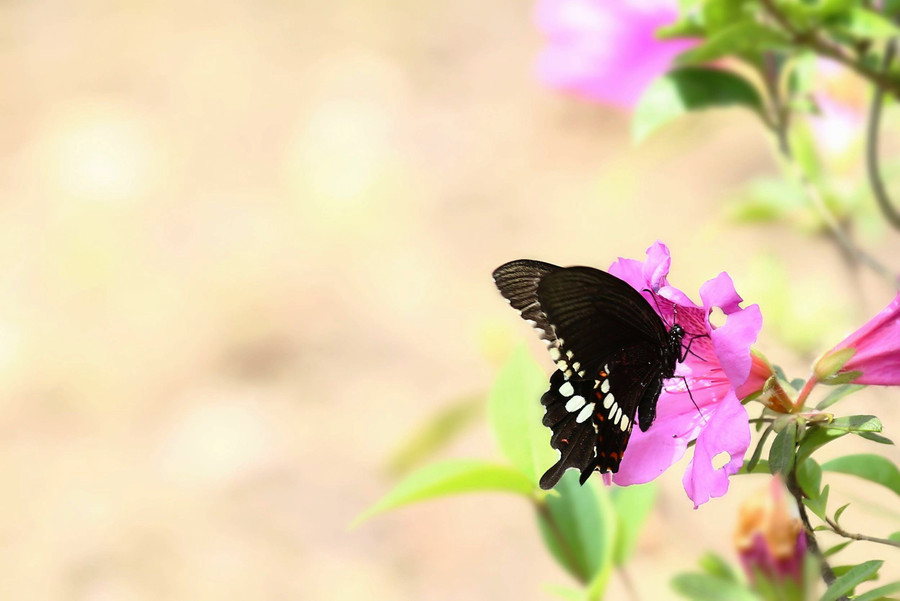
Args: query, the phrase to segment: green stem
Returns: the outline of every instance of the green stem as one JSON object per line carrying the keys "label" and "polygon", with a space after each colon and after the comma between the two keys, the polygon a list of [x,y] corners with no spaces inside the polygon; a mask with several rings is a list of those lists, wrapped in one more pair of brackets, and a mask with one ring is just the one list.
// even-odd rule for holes
{"label": "green stem", "polygon": [[[900,214],[892,203],[880,173],[878,154],[880,119],[885,92],[885,88],[876,85],[871,104],[867,130],[866,163],[871,189],[879,207],[886,220],[896,229],[900,229]],[[883,62],[883,70],[887,71],[896,51],[897,40],[893,39],[888,43]]]}
{"label": "green stem", "polygon": [[[829,586],[837,579],[819,546],[805,506],[803,502],[803,493],[796,476],[796,462],[794,466],[786,476],[786,486],[794,498],[805,530],[808,550],[816,557],[820,564],[823,581]],[[848,596],[843,595],[835,601],[849,601]]]}
{"label": "green stem", "polygon": [[900,542],[894,540],[868,536],[856,533],[852,533],[848,532],[841,527],[833,520],[829,518],[826,518],[826,522],[833,533],[846,538],[859,541],[866,541],[900,548]]}

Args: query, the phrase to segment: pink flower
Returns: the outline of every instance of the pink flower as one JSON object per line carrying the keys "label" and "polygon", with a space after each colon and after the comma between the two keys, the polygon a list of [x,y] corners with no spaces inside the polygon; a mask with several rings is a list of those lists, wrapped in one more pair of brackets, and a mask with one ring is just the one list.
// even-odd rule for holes
{"label": "pink flower", "polygon": [[847,381],[852,381],[857,384],[893,386],[900,385],[900,293],[891,303],[859,329],[855,331],[817,361],[813,381],[818,380],[827,383],[841,383]]}
{"label": "pink flower", "polygon": [[820,59],[815,66],[819,91],[814,97],[819,109],[819,113],[810,117],[813,133],[820,148],[830,155],[840,155],[850,149],[861,139],[865,122],[868,99],[868,87],[853,73],[841,65],[830,60]]}
{"label": "pink flower", "polygon": [[[752,363],[750,348],[755,341],[761,327],[761,314],[758,305],[741,308],[742,299],[736,292],[729,276],[724,272],[704,284],[699,291],[703,306],[698,306],[679,290],[669,285],[666,278],[671,260],[667,246],[658,242],[649,248],[645,262],[621,258],[610,267],[609,272],[626,281],[645,296],[667,324],[679,323],[685,330],[684,344],[690,345],[690,352],[684,362],[677,365],[676,377],[669,381],[658,401],[656,419],[647,432],[634,429],[618,472],[613,477],[614,482],[621,485],[644,483],[654,479],[683,456],[689,443],[696,440],[694,455],[684,473],[683,486],[696,507],[712,498],[724,495],[728,488],[728,477],[738,471],[750,442],[749,416],[734,391],[748,379]],[[726,315],[724,324],[715,327],[708,319],[715,308]]]}
{"label": "pink flower", "polygon": [[806,536],[797,509],[786,501],[786,490],[779,477],[774,476],[769,484],[744,501],[739,510],[738,525],[735,534],[735,543],[742,563],[751,582],[756,582],[761,577],[775,583],[789,579],[802,586],[803,582],[803,563],[807,546]]}
{"label": "pink flower", "polygon": [[695,42],[684,40],[658,40],[654,32],[661,26],[673,23],[677,17],[677,0],[539,0],[536,9],[536,23],[549,42],[538,59],[537,69],[539,77],[549,86],[576,93],[589,99],[626,108],[632,108],[648,84],[668,69],[674,57]]}

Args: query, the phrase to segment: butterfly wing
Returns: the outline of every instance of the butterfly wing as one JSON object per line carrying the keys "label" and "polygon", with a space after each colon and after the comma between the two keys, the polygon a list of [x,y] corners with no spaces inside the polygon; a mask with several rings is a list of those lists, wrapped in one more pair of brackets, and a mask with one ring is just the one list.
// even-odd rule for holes
{"label": "butterfly wing", "polygon": [[[586,267],[562,268],[534,261],[514,261],[498,268],[493,275],[500,291],[521,314],[539,329],[558,368],[551,378],[550,388],[542,397],[545,413],[544,422],[552,431],[551,445],[560,452],[560,459],[541,479],[541,488],[552,488],[568,468],[579,469],[583,483],[595,468],[601,471],[617,471],[630,435],[638,405],[654,410],[662,386],[660,350],[665,346],[667,335],[665,325],[643,296],[625,282],[603,271]],[[652,415],[641,419],[642,430],[652,422]]]}

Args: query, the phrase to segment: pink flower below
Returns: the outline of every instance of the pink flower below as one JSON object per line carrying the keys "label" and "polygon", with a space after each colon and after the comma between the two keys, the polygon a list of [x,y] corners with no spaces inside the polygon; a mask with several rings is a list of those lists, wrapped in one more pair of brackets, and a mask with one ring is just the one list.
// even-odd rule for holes
{"label": "pink flower below", "polygon": [[[748,379],[752,362],[750,350],[761,328],[761,314],[757,305],[741,308],[742,299],[736,292],[729,276],[724,272],[704,284],[699,291],[703,305],[697,306],[684,293],[668,284],[666,278],[671,260],[667,247],[659,241],[649,248],[645,262],[621,258],[610,267],[609,272],[627,282],[643,294],[654,307],[658,306],[663,320],[669,324],[679,323],[686,331],[684,342],[691,350],[658,400],[655,423],[645,432],[634,429],[619,470],[613,477],[613,482],[624,485],[644,483],[654,479],[682,457],[691,441],[696,441],[694,455],[687,467],[683,479],[684,488],[696,507],[712,498],[724,495],[728,488],[728,477],[739,470],[750,441],[748,414],[734,391]],[[724,324],[717,327],[708,318],[716,308],[726,315]]]}
{"label": "pink flower below", "polygon": [[660,40],[655,37],[657,28],[674,22],[678,16],[676,0],[539,0],[536,9],[536,21],[539,28],[547,37],[548,43],[538,60],[537,70],[540,78],[549,86],[576,93],[592,100],[628,108],[633,107],[648,84],[670,67],[674,57],[695,43],[687,40]]}

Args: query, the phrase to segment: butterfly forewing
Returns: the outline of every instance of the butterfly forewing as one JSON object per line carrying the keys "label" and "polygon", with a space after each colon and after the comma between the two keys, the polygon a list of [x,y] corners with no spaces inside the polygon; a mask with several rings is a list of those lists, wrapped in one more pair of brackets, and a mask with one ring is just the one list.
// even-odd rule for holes
{"label": "butterfly forewing", "polygon": [[535,261],[520,260],[505,264],[494,272],[495,282],[505,298],[541,331],[558,369],[551,377],[550,387],[541,400],[545,408],[544,424],[552,429],[551,446],[560,452],[560,459],[541,478],[541,488],[552,488],[567,469],[579,469],[583,483],[594,470],[617,472],[632,430],[638,406],[642,408],[640,427],[645,430],[652,421],[663,378],[672,376],[671,333],[644,297],[625,282],[600,270],[584,267],[563,268]]}

